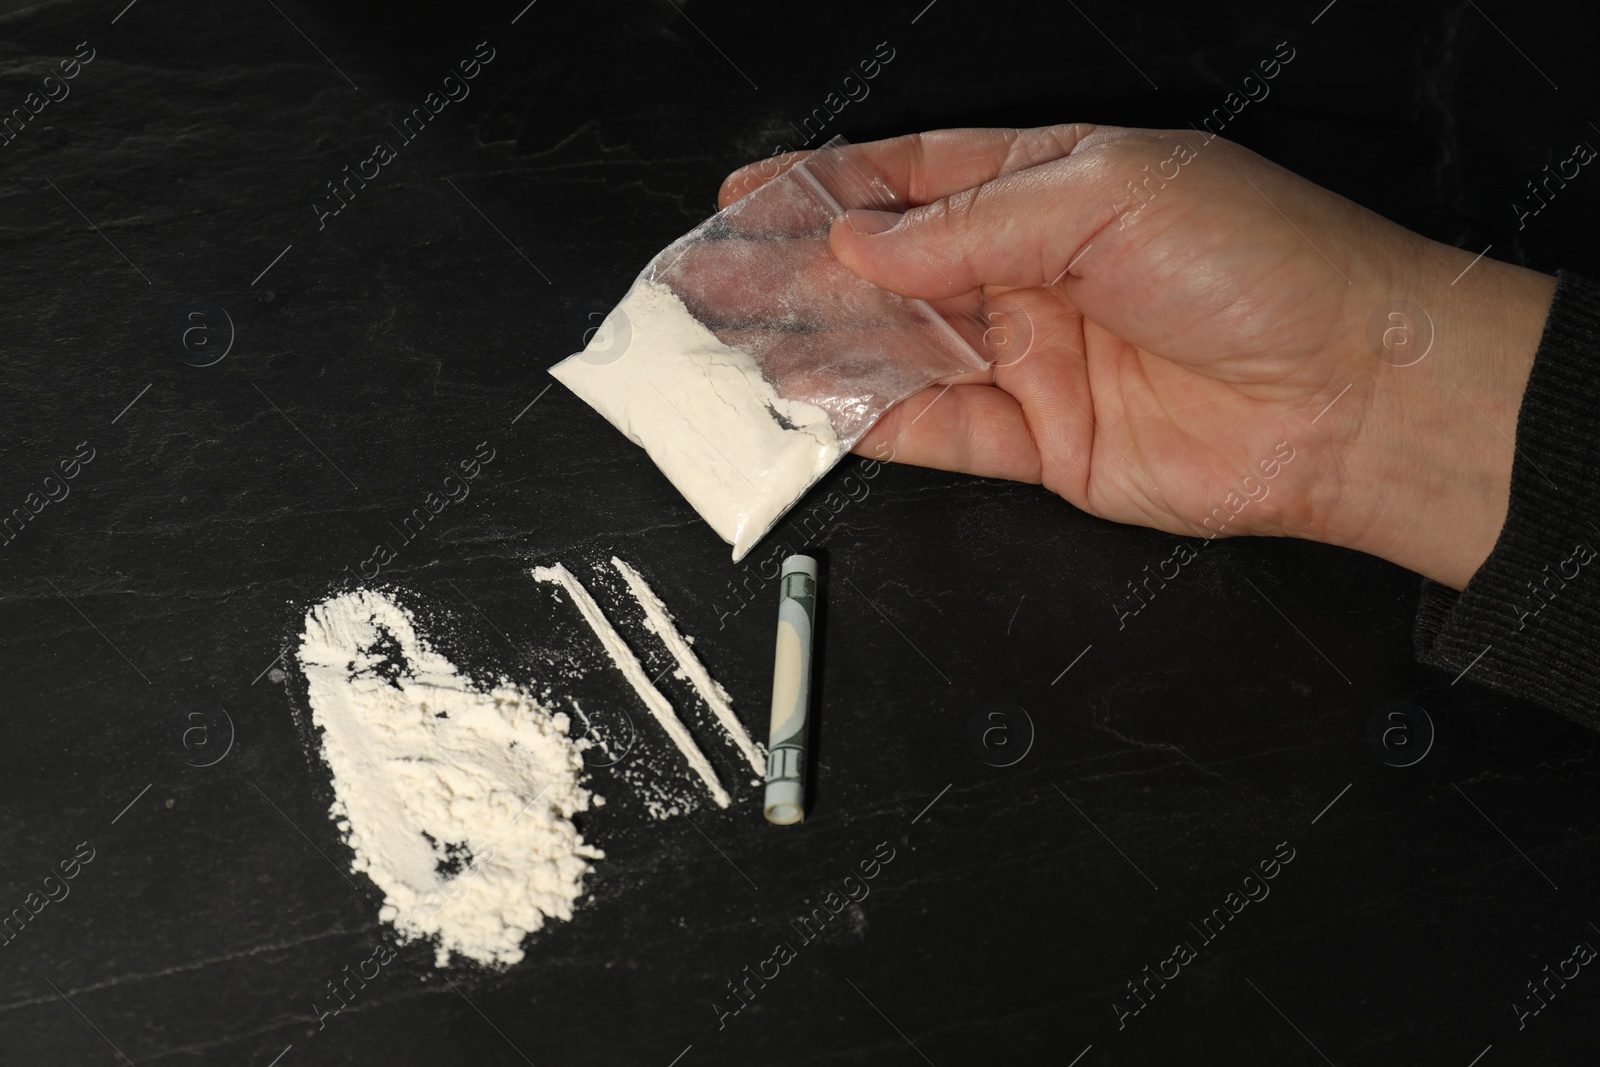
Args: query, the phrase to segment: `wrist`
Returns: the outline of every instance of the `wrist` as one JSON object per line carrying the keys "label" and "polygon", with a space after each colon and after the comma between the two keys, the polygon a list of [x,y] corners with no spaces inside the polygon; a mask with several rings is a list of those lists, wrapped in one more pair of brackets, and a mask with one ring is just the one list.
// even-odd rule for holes
{"label": "wrist", "polygon": [[1492,550],[1506,519],[1518,413],[1551,301],[1555,278],[1524,269],[1420,239],[1392,291],[1420,307],[1417,342],[1431,329],[1432,344],[1416,362],[1398,366],[1362,336],[1364,350],[1350,364],[1365,395],[1327,428],[1339,458],[1328,521],[1317,538],[1379,556],[1455,589],[1462,589]]}

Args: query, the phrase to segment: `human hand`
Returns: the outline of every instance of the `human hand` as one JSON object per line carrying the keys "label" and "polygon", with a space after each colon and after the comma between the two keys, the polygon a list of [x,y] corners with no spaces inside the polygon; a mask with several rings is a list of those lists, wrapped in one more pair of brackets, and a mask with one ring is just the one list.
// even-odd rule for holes
{"label": "human hand", "polygon": [[[1019,355],[1001,357],[985,375],[955,378],[898,404],[858,445],[856,450],[949,470],[1038,482],[1095,516],[1201,537],[1247,533],[1304,537],[1366,550],[1460,589],[1491,550],[1506,515],[1516,415],[1555,280],[1426,240],[1231,143],[1192,131],[1143,131],[1080,124],[1029,130],[948,130],[852,147],[913,207],[902,216],[849,213],[832,226],[831,249],[846,267],[884,289],[932,300],[980,295],[987,316],[1008,328]],[[1425,310],[1433,324],[1431,359],[1396,367],[1368,334],[1373,317],[1402,298]],[[730,175],[719,194],[723,206],[782,171],[785,159],[752,165]]]}

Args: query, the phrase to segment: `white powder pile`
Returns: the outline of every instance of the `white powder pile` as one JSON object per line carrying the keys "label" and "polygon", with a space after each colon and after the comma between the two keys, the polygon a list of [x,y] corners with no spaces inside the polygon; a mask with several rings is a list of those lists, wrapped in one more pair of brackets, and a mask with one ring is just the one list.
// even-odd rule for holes
{"label": "white powder pile", "polygon": [[728,808],[731,799],[708,761],[665,697],[655,686],[635,655],[603,614],[587,590],[565,566],[558,562],[552,567],[536,567],[532,574],[537,581],[557,584],[567,592],[615,665],[669,736],[704,784],[719,807]]}
{"label": "white powder pile", "polygon": [[[750,355],[725,344],[695,318],[672,290],[641,276],[584,350],[555,366],[550,373],[644,449],[685,498],[722,538],[733,545],[733,561],[738,562],[819,477],[834,465],[845,450],[823,410],[813,404],[781,398]],[[617,345],[626,346],[620,356],[610,350]]]}
{"label": "white powder pile", "polygon": [[552,918],[569,919],[599,850],[584,843],[571,816],[603,802],[580,785],[582,743],[567,738],[568,720],[505,680],[487,691],[477,687],[417,634],[410,614],[379,593],[355,591],[328,600],[308,612],[299,654],[336,797],[332,812],[355,855],[351,869],[365,872],[386,895],[380,918],[393,924],[401,941],[437,938],[436,965],[446,966],[454,952],[486,964],[512,965],[523,959],[522,939]]}
{"label": "white powder pile", "polygon": [[709,673],[690,647],[691,639],[678,632],[671,614],[652,588],[632,566],[614,555],[610,562],[622,576],[644,613],[646,628],[659,636],[678,663],[677,677],[686,678],[711,710],[730,739],[749,762],[756,773],[764,778],[767,769],[765,756],[735,715],[728,693]]}

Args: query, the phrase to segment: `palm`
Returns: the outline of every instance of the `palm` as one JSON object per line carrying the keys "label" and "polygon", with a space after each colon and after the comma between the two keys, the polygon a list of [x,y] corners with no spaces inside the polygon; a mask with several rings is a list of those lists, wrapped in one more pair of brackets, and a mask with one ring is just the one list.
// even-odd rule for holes
{"label": "palm", "polygon": [[[1290,398],[1260,398],[1239,387],[1177,366],[1132,345],[1069,312],[1078,322],[1084,352],[1082,389],[1089,400],[1080,405],[1079,454],[1088,458],[1077,470],[1041,463],[1041,482],[1088,512],[1112,521],[1137,523],[1181,533],[1197,532],[1209,514],[1234,494],[1233,506],[1262,479],[1257,464],[1273,457],[1278,442],[1293,442],[1301,404]],[[1129,417],[1133,413],[1164,413],[1164,417]]]}

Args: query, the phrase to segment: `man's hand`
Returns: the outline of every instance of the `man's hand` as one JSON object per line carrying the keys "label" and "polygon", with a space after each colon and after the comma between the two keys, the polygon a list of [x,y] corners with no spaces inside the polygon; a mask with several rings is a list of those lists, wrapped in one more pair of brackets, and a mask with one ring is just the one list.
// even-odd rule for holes
{"label": "man's hand", "polygon": [[[926,390],[892,409],[856,448],[920,465],[1041,483],[1093,515],[1194,536],[1247,533],[1305,537],[1369,551],[1460,589],[1487,556],[1505,520],[1516,416],[1554,285],[1546,276],[1427,241],[1224,140],[1192,131],[1143,131],[1080,124],[1029,130],[949,130],[851,147],[912,207],[902,216],[852,212],[834,223],[831,247],[844,266],[884,289],[933,300],[977,296],[1005,339],[989,374]],[[1427,357],[1403,367],[1383,345],[1387,309],[1404,299],[1427,317],[1406,326],[1432,335]],[[723,206],[785,169],[786,159],[751,165],[729,177],[720,193]]]}

